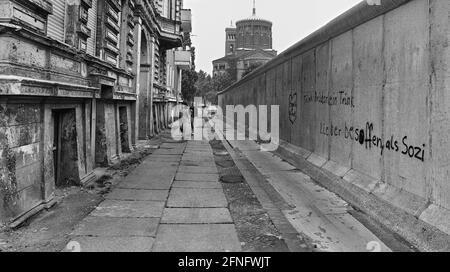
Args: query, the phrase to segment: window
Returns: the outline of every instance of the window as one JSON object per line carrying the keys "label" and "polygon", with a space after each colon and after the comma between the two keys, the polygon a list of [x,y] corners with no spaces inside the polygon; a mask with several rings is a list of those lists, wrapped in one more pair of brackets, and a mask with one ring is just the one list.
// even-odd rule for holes
{"label": "window", "polygon": [[53,14],[52,14],[48,16],[47,35],[52,38],[58,41],[63,42],[64,42],[65,38],[65,23],[66,5],[66,1],[61,0],[59,1],[54,1],[53,4]]}
{"label": "window", "polygon": [[89,9],[88,14],[88,19],[87,26],[91,31],[91,36],[88,38],[87,43],[87,53],[91,55],[95,56],[96,35],[97,25],[97,0],[92,0],[92,7]]}

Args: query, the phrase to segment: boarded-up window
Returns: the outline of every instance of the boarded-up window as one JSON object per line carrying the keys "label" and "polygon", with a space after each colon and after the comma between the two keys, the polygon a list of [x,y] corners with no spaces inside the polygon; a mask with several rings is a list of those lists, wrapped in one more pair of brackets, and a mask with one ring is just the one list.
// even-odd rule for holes
{"label": "boarded-up window", "polygon": [[88,38],[87,43],[87,53],[92,55],[95,56],[96,43],[97,25],[97,0],[92,0],[92,7],[89,11],[88,21],[87,25],[88,27],[91,31],[91,37]]}
{"label": "boarded-up window", "polygon": [[65,7],[66,1],[64,0],[59,0],[57,1],[53,1],[53,14],[49,15],[48,20],[48,22],[47,35],[52,38],[59,41],[64,42],[64,34],[65,18]]}

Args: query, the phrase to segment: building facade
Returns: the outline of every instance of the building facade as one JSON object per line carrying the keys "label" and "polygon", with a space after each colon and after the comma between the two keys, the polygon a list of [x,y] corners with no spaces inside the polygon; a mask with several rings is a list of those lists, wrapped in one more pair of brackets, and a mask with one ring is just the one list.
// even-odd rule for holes
{"label": "building facade", "polygon": [[245,72],[253,65],[261,65],[266,63],[275,57],[278,53],[273,49],[272,38],[272,22],[261,18],[256,15],[256,8],[254,7],[252,16],[246,19],[240,20],[236,22],[236,27],[231,26],[225,29],[225,56],[219,59],[213,61],[213,75],[229,73],[232,78],[236,80],[240,80]]}
{"label": "building facade", "polygon": [[60,187],[85,184],[95,178],[94,169],[115,163],[128,153],[132,152],[138,141],[148,139],[169,125],[173,117],[171,108],[181,101],[181,71],[190,67],[190,53],[181,49],[184,32],[190,31],[190,10],[183,9],[183,0],[63,0],[57,1],[39,0],[0,0],[0,223],[26,217],[47,206],[52,205],[56,188]]}

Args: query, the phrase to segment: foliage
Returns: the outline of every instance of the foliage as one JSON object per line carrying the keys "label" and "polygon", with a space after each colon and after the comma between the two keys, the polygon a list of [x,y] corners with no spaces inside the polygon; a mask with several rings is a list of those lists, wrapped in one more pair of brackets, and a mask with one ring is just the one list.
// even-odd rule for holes
{"label": "foliage", "polygon": [[232,78],[229,73],[222,73],[224,74],[219,74],[213,77],[208,76],[205,80],[209,81],[210,82],[203,84],[208,87],[203,89],[205,90],[201,93],[203,98],[207,101],[213,104],[217,104],[218,103],[217,94],[233,84],[235,82]]}
{"label": "foliage", "polygon": [[192,66],[190,70],[182,70],[182,87],[181,91],[184,101],[188,103],[192,103],[197,92],[195,84],[196,84],[198,77],[196,70],[195,72],[196,49],[195,47],[192,47],[192,43],[190,33],[185,33],[183,45],[183,48],[186,49],[190,47],[192,63]]}
{"label": "foliage", "polygon": [[197,91],[196,87],[196,83],[198,79],[198,77],[197,73],[194,68],[189,69],[191,70],[186,70],[182,71],[182,88],[181,90],[183,98],[187,103],[192,102],[193,102],[194,98],[196,95]]}

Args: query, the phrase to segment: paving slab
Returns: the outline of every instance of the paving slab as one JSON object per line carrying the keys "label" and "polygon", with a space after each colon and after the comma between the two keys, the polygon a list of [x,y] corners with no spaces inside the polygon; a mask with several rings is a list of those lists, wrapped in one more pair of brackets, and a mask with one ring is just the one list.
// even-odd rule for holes
{"label": "paving slab", "polygon": [[123,218],[101,217],[96,217],[90,216],[81,221],[72,234],[76,236],[91,236],[114,237],[127,237],[132,236],[151,237],[155,237],[160,219],[158,218]]}
{"label": "paving slab", "polygon": [[225,197],[224,193],[222,189],[195,189],[177,188],[173,188],[169,194],[169,198],[167,203],[167,207],[178,208],[218,208],[227,207],[228,203]]}
{"label": "paving slab", "polygon": [[157,167],[148,167],[148,166],[144,164],[145,165],[141,165],[141,167],[135,169],[128,177],[137,177],[141,179],[150,179],[153,177],[167,176],[174,175],[177,171],[178,167],[171,167],[168,165],[164,165]]}
{"label": "paving slab", "polygon": [[212,225],[161,225],[159,229],[155,243],[152,251],[157,252],[238,252],[242,250],[236,232],[234,225],[228,224],[214,224]]}
{"label": "paving slab", "polygon": [[218,172],[217,167],[213,166],[215,167],[200,166],[198,167],[192,166],[180,166],[178,170],[179,173],[194,173],[213,174],[217,174]]}
{"label": "paving slab", "polygon": [[175,181],[172,187],[175,188],[182,188],[201,189],[222,189],[222,185],[218,182],[208,182],[188,181]]}
{"label": "paving slab", "polygon": [[182,173],[177,173],[175,180],[193,181],[212,182],[217,182],[219,181],[219,177],[218,174],[202,174]]}
{"label": "paving slab", "polygon": [[169,190],[144,190],[128,189],[124,189],[116,188],[110,193],[105,196],[106,199],[114,200],[137,201],[166,201],[169,194]]}
{"label": "paving slab", "polygon": [[179,155],[183,154],[184,150],[185,149],[158,149],[152,154],[155,155]]}
{"label": "paving slab", "polygon": [[160,180],[160,181],[155,182],[151,183],[145,182],[123,183],[119,184],[117,188],[124,189],[144,190],[169,190],[173,182],[169,182]]}
{"label": "paving slab", "polygon": [[188,151],[210,151],[213,149],[209,146],[187,146],[185,150]]}
{"label": "paving slab", "polygon": [[198,154],[203,155],[211,155],[213,151],[211,150],[186,150],[184,153],[184,155],[194,155]]}
{"label": "paving slab", "polygon": [[171,171],[161,171],[150,173],[141,172],[137,173],[133,173],[126,177],[124,181],[120,183],[117,187],[125,189],[137,189],[160,190],[166,190],[170,189],[170,187],[174,179],[176,170]]}
{"label": "paving slab", "polygon": [[83,236],[73,237],[72,240],[78,242],[81,248],[81,252],[151,252],[155,239],[156,238],[149,237],[97,237]]}
{"label": "paving slab", "polygon": [[180,166],[185,166],[202,167],[212,167],[210,168],[216,167],[217,169],[215,162],[213,161],[204,161],[200,162],[198,161],[182,160]]}
{"label": "paving slab", "polygon": [[181,156],[177,155],[174,156],[170,155],[151,155],[145,159],[144,163],[147,162],[151,162],[155,161],[160,162],[178,162],[181,160]]}
{"label": "paving slab", "polygon": [[162,144],[161,144],[160,148],[163,149],[171,149],[176,148],[180,149],[180,148],[184,149],[186,145],[185,143],[164,143]]}
{"label": "paving slab", "polygon": [[118,188],[125,189],[158,190],[169,190],[173,182],[173,177],[168,177],[163,176],[150,180],[134,179],[136,180],[125,181],[121,183],[116,187]]}
{"label": "paving slab", "polygon": [[233,223],[230,212],[227,208],[168,208],[164,210],[164,212],[161,221],[162,224],[224,224]]}
{"label": "paving slab", "polygon": [[183,157],[183,159],[191,158],[195,158],[195,160],[201,160],[209,158],[214,158],[211,152],[203,152],[201,153],[185,153]]}
{"label": "paving slab", "polygon": [[212,157],[207,158],[197,157],[183,157],[182,159],[182,163],[184,161],[196,162],[203,163],[207,163],[214,162],[214,158]]}
{"label": "paving slab", "polygon": [[91,216],[117,217],[132,218],[156,218],[161,217],[164,207],[165,202],[147,201],[128,201],[110,200],[106,200],[97,207],[91,214]]}
{"label": "paving slab", "polygon": [[165,167],[170,168],[174,167],[177,168],[179,164],[179,161],[169,161],[151,160],[147,160],[149,161],[144,161],[141,165],[141,167],[147,168],[158,169]]}

